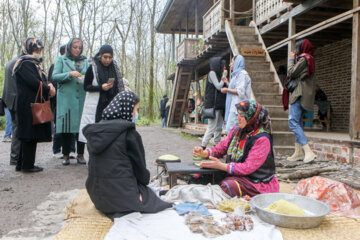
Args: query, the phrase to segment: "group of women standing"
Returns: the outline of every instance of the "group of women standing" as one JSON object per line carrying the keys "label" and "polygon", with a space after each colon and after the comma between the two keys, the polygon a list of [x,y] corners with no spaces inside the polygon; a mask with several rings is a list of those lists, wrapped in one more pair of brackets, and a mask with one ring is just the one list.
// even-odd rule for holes
{"label": "group of women standing", "polygon": [[32,120],[31,104],[40,100],[35,98],[40,85],[42,85],[42,93],[45,101],[52,97],[57,97],[56,128],[56,133],[62,134],[62,141],[63,165],[70,165],[71,136],[76,133],[77,143],[77,163],[82,164],[86,164],[84,157],[84,151],[86,139],[82,137],[82,129],[86,124],[93,123],[100,121],[103,109],[107,106],[117,93],[124,90],[121,74],[118,67],[113,59],[113,48],[109,45],[105,45],[101,47],[99,52],[89,61],[82,53],[83,49],[83,41],[78,38],[71,38],[66,47],[66,54],[58,57],[56,61],[52,75],[52,80],[58,84],[57,92],[54,87],[48,80],[45,73],[41,67],[42,58],[41,53],[44,47],[41,41],[35,38],[28,38],[24,44],[22,52],[14,67],[13,71],[16,77],[18,92],[18,100],[17,104],[19,111],[17,111],[19,129],[18,134],[22,144],[21,149],[21,162],[19,159],[16,169],[17,171],[32,172],[38,172],[44,169],[34,165],[35,161],[36,148],[37,142],[51,142],[51,122],[33,125]]}

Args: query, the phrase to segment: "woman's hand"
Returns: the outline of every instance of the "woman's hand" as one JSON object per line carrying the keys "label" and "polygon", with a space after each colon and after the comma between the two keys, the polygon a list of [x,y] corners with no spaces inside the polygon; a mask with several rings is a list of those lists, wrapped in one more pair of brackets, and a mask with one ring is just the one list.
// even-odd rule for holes
{"label": "woman's hand", "polygon": [[112,88],[114,83],[105,83],[103,84],[102,85],[102,89],[105,91],[107,91]]}
{"label": "woman's hand", "polygon": [[289,55],[289,59],[295,59],[295,54],[296,56],[295,52],[290,52]]}
{"label": "woman's hand", "polygon": [[223,77],[222,80],[226,85],[229,85],[229,82],[227,78],[225,77]]}
{"label": "woman's hand", "polygon": [[69,74],[70,77],[74,77],[78,78],[82,76],[81,73],[80,73],[77,71],[71,71]]}
{"label": "woman's hand", "polygon": [[56,94],[56,90],[52,83],[49,83],[48,86],[50,87],[49,94],[50,97],[54,97]]}
{"label": "woman's hand", "polygon": [[195,148],[194,146],[193,152],[193,156],[196,157],[208,158],[209,156],[209,155],[208,151],[204,151],[202,147],[196,146]]}
{"label": "woman's hand", "polygon": [[222,88],[221,89],[221,93],[225,93],[224,94],[228,92],[228,88],[224,87]]}
{"label": "woman's hand", "polygon": [[217,169],[225,171],[227,171],[227,164],[221,162],[218,158],[212,157],[210,155],[209,159],[213,161],[211,161],[201,162],[200,167],[203,168],[208,168]]}

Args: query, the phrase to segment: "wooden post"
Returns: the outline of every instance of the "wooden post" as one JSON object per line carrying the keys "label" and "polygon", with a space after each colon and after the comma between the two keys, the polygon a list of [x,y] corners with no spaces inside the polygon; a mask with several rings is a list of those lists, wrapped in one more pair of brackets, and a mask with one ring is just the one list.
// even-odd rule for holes
{"label": "wooden post", "polygon": [[197,39],[199,38],[199,34],[198,19],[198,0],[195,0],[195,34]]}
{"label": "wooden post", "polygon": [[255,24],[256,24],[256,0],[252,0],[252,17]]}
{"label": "wooden post", "polygon": [[190,37],[189,36],[189,32],[188,27],[189,29],[188,20],[188,14],[189,16],[188,12],[188,8],[186,11],[186,38]]}
{"label": "wooden post", "polygon": [[230,17],[229,15],[231,23],[233,26],[235,23],[234,15],[234,11],[235,5],[234,0],[230,0],[229,4],[230,6],[229,5],[230,10],[229,8],[230,12]]}
{"label": "wooden post", "polygon": [[[351,83],[351,93],[350,114],[350,127],[349,132],[351,139],[356,139],[360,138],[360,12],[353,13],[353,25],[352,48],[352,60]],[[353,0],[353,4],[354,8],[359,7],[360,5],[360,0]]]}
{"label": "wooden post", "polygon": [[200,95],[199,94],[199,90],[198,75],[198,71],[195,67],[195,90],[196,94],[195,101],[195,124],[198,124],[199,108],[198,104],[197,103]]}
{"label": "wooden post", "polygon": [[172,36],[172,62],[176,61],[175,60],[175,34],[173,31]]}
{"label": "wooden post", "polygon": [[[289,38],[295,34],[296,34],[296,23],[294,18],[290,18],[289,20],[288,31],[288,36]],[[293,39],[288,42],[288,59],[289,61],[289,56],[290,52],[294,51],[295,49],[295,39]]]}
{"label": "wooden post", "polygon": [[181,43],[181,24],[180,22],[179,29],[179,43]]}

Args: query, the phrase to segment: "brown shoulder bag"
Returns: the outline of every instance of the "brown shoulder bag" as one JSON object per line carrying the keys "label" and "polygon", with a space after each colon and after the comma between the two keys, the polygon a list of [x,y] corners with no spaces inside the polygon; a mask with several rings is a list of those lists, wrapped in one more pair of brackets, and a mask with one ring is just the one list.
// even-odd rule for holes
{"label": "brown shoulder bag", "polygon": [[[50,106],[50,101],[45,101],[44,97],[43,96],[43,91],[42,82],[40,82],[40,85],[36,95],[34,103],[31,103],[32,118],[33,118],[32,124],[34,125],[41,124],[55,120]],[[37,102],[38,97],[40,92],[40,102]]]}

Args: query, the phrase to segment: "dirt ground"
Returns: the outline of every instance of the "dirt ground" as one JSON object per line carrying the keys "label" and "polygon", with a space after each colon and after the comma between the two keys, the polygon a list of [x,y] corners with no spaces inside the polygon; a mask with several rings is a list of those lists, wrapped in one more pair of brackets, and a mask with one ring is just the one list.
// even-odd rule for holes
{"label": "dirt ground", "polygon": [[[9,165],[10,143],[4,143],[0,142],[0,211],[1,215],[0,220],[0,236],[3,239],[49,239],[59,231],[64,226],[65,222],[60,221],[63,216],[61,211],[75,197],[79,190],[85,188],[85,183],[87,176],[87,167],[83,165],[77,165],[76,160],[72,160],[70,166],[61,166],[61,160],[53,157],[51,143],[46,143],[38,144],[36,159],[36,164],[44,168],[43,172],[30,174],[30,173],[15,172],[15,167]],[[200,144],[200,140],[185,138],[179,135],[179,130],[169,129],[163,129],[159,126],[153,127],[138,127],[137,129],[141,134],[145,148],[148,169],[153,177],[157,168],[151,164],[158,156],[165,154],[173,154],[179,157],[184,161],[191,161],[192,150],[193,146]]]}

